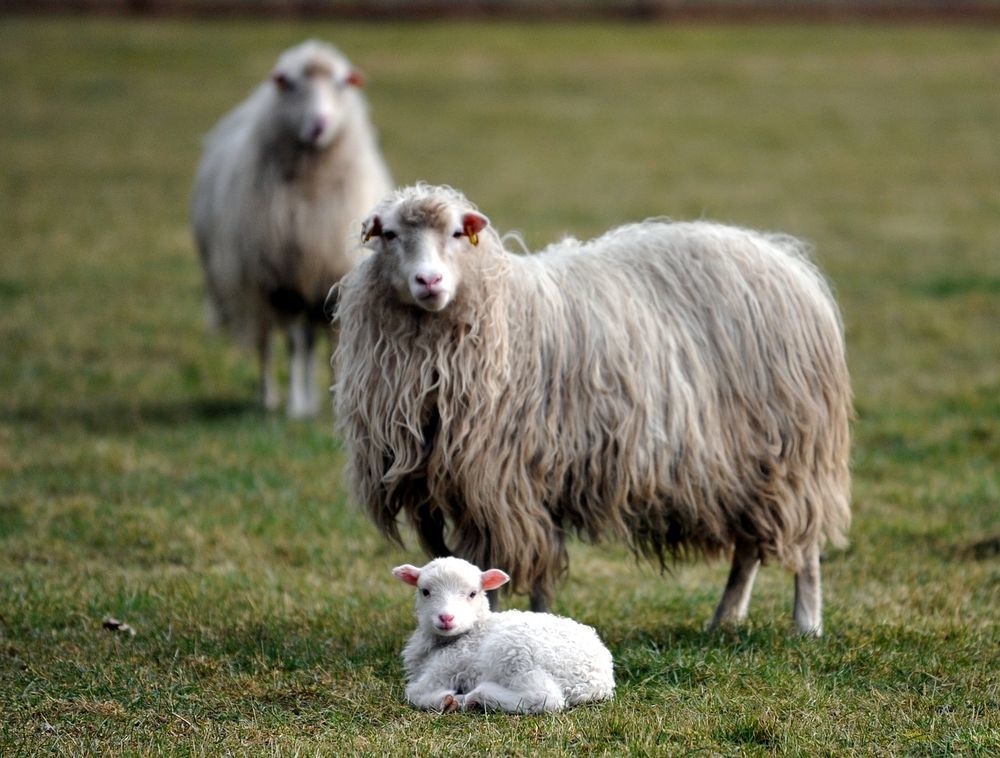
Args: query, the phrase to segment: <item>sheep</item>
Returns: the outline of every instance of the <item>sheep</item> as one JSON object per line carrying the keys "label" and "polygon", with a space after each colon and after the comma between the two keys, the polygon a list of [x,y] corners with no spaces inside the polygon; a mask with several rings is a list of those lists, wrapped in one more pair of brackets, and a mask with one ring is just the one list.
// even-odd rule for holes
{"label": "sheep", "polygon": [[523,713],[558,711],[578,704],[612,698],[615,687],[612,656],[593,628],[567,618],[545,613],[528,613],[516,610],[492,613],[485,594],[509,581],[509,575],[498,569],[481,570],[467,561],[453,557],[436,558],[422,568],[406,564],[392,570],[397,579],[415,587],[415,613],[419,624],[402,652],[407,679],[406,700],[414,706],[427,710],[449,711],[479,709]]}
{"label": "sheep", "polygon": [[852,401],[840,315],[829,288],[797,240],[714,223],[652,220],[622,226],[586,243],[568,238],[532,255],[509,254],[487,218],[457,190],[420,184],[388,195],[364,223],[364,241],[374,253],[340,282],[337,316],[342,331],[335,357],[335,408],[353,494],[383,534],[401,544],[398,517],[404,512],[431,556],[455,555],[508,572],[513,590],[530,593],[532,610],[548,609],[555,581],[568,571],[566,537],[574,533],[593,543],[612,536],[627,540],[637,555],[660,561],[694,552],[709,558],[731,555],[731,573],[709,628],[746,619],[753,580],[762,561],[774,561],[795,572],[794,620],[802,634],[822,634],[820,550],[827,541],[842,547],[850,520],[848,458]]}
{"label": "sheep", "polygon": [[269,78],[242,103],[222,118],[207,137],[193,192],[191,219],[206,281],[208,300],[217,324],[231,331],[240,341],[256,346],[259,362],[261,402],[271,411],[281,405],[271,358],[271,334],[276,327],[287,332],[290,356],[288,416],[305,417],[318,411],[320,397],[314,383],[315,325],[330,321],[323,305],[331,286],[357,262],[358,247],[350,243],[352,228],[392,186],[361,94],[362,76],[334,47],[311,39],[282,53]]}

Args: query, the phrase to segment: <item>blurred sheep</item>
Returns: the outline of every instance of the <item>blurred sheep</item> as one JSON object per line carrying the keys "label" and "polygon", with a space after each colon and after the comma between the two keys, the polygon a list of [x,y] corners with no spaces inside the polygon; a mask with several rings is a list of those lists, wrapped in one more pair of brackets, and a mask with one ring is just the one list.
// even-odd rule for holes
{"label": "blurred sheep", "polygon": [[357,261],[356,230],[365,213],[391,188],[390,176],[380,153],[362,93],[363,76],[331,45],[309,40],[282,53],[270,76],[242,103],[222,118],[206,139],[194,190],[191,218],[207,284],[208,299],[218,323],[244,342],[255,346],[259,356],[261,401],[270,410],[281,404],[272,364],[272,333],[276,328],[287,331],[290,356],[290,383],[287,406],[288,416],[301,417],[316,413],[320,398],[315,385],[314,350],[316,325],[329,323],[323,303],[330,289]]}

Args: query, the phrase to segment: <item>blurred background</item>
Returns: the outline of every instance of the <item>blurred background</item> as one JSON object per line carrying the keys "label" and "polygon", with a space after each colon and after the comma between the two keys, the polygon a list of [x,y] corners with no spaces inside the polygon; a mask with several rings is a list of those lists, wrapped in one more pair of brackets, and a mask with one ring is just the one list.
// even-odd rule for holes
{"label": "blurred background", "polygon": [[897,19],[934,18],[996,19],[998,0],[365,0],[3,0],[0,6],[29,11],[78,11],[108,13],[213,15],[222,14],[403,19],[433,19],[464,17],[517,17],[577,19],[583,16],[645,20],[718,19],[733,21],[800,18],[826,19],[867,18]]}
{"label": "blurred background", "polygon": [[[476,751],[825,751],[995,753],[1000,747],[996,608],[1000,606],[1000,30],[999,2],[584,2],[367,3],[198,0],[0,1],[0,707],[0,749],[297,752],[440,752],[442,735]],[[449,183],[465,191],[502,231],[519,230],[533,249],[568,233],[581,238],[645,217],[706,218],[794,234],[810,241],[843,309],[856,402],[853,545],[825,562],[828,635],[820,644],[786,635],[792,578],[777,567],[762,571],[746,629],[713,638],[702,631],[725,580],[726,566],[682,561],[664,576],[617,546],[572,545],[571,575],[554,608],[597,626],[615,654],[620,686],[615,704],[540,723],[525,719],[432,721],[403,707],[398,651],[411,626],[408,595],[392,583],[388,568],[420,555],[383,542],[348,499],[341,480],[342,456],[328,405],[314,422],[294,422],[257,410],[254,357],[208,328],[187,208],[203,135],[267,75],[280,52],[310,36],[333,42],[367,74],[370,112],[395,181]],[[131,641],[101,630],[107,615],[125,620],[138,631]]]}

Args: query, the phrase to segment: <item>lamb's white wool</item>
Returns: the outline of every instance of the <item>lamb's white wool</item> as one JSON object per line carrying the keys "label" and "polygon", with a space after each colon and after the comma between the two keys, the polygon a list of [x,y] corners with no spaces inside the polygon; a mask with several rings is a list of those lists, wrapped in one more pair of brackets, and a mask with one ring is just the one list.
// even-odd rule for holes
{"label": "lamb's white wool", "polygon": [[850,519],[848,454],[851,396],[839,313],[827,285],[794,239],[716,224],[651,221],[623,226],[587,243],[567,239],[533,255],[511,255],[485,217],[456,190],[418,185],[388,195],[366,222],[364,236],[373,254],[341,281],[338,317],[342,333],[336,353],[336,408],[355,494],[386,536],[399,540],[398,516],[406,513],[431,556],[455,555],[509,572],[515,590],[531,592],[533,609],[546,609],[555,581],[568,566],[563,536],[573,531],[593,541],[612,536],[626,537],[638,553],[663,561],[684,550],[732,557],[732,572],[712,624],[744,618],[757,567],[770,558],[796,572],[795,622],[806,633],[821,633],[819,552],[826,541],[843,544]]}
{"label": "lamb's white wool", "polygon": [[514,611],[491,613],[485,592],[498,588],[509,579],[504,572],[494,569],[483,571],[463,560],[451,557],[435,559],[421,569],[411,565],[399,566],[392,571],[399,580],[416,587],[415,611],[419,625],[402,652],[408,681],[406,699],[418,708],[446,711],[477,708],[522,713],[556,711],[582,703],[612,698],[614,687],[612,656],[591,627],[551,614]]}
{"label": "lamb's white wool", "polygon": [[218,323],[257,348],[260,360],[262,401],[271,409],[280,402],[271,362],[271,334],[276,327],[288,331],[291,360],[288,413],[296,417],[316,412],[320,397],[314,383],[314,329],[329,322],[323,305],[331,286],[350,270],[361,255],[356,239],[358,224],[373,204],[387,192],[391,185],[360,90],[363,78],[333,46],[310,40],[282,53],[268,80],[259,85],[247,100],[223,117],[206,139],[192,201],[192,222],[205,274],[209,301]]}

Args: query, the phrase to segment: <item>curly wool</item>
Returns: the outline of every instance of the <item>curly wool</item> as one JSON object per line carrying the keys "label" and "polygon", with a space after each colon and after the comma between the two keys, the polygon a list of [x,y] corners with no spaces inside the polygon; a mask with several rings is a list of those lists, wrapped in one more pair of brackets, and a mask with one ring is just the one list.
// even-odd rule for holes
{"label": "curly wool", "polygon": [[[343,279],[339,289],[336,407],[355,495],[383,533],[399,541],[398,517],[405,512],[431,555],[451,554],[507,570],[517,591],[536,590],[548,596],[567,565],[564,537],[571,530],[592,541],[611,536],[626,537],[637,552],[660,560],[685,549],[716,556],[741,539],[757,544],[762,554],[796,571],[808,545],[843,542],[850,521],[848,456],[851,401],[840,318],[828,287],[795,239],[704,222],[676,223],[655,220],[621,227],[587,243],[567,239],[531,256],[509,254],[491,227],[482,232],[477,250],[461,259],[461,286],[452,305],[438,314],[399,304],[387,288],[389,259],[374,254]],[[418,186],[398,193],[382,203],[430,204],[441,201],[475,209],[460,193]]]}

